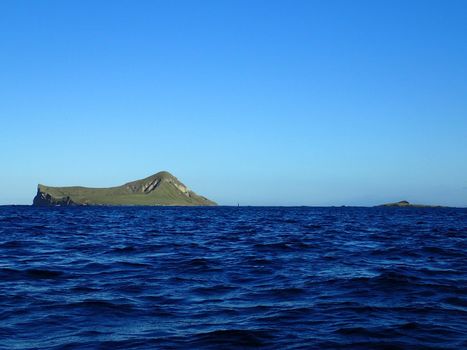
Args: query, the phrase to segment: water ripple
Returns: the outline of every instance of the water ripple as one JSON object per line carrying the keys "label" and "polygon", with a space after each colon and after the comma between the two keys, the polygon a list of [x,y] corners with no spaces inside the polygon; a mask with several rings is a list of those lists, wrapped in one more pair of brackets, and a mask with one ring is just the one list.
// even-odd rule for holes
{"label": "water ripple", "polygon": [[0,349],[282,349],[467,349],[467,209],[350,208],[228,208],[142,208],[130,207],[62,208],[0,207]]}

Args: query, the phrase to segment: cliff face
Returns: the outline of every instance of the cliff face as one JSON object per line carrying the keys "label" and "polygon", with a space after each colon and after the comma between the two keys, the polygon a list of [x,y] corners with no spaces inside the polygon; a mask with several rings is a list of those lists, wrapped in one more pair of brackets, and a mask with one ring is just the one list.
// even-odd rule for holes
{"label": "cliff face", "polygon": [[58,206],[56,205],[65,206],[69,206],[76,205],[71,199],[69,196],[57,198],[53,197],[48,193],[44,192],[43,193],[40,187],[42,186],[38,186],[38,190],[36,195],[34,199],[33,200],[33,205],[36,206]]}
{"label": "cliff face", "polygon": [[148,206],[163,205],[198,206],[209,206],[216,205],[216,203],[192,191],[175,177],[167,172],[163,171],[141,180],[133,181],[117,187],[105,188],[67,187],[54,187],[39,185],[37,193],[33,201],[33,205],[38,206],[48,206],[97,205],[144,205]]}

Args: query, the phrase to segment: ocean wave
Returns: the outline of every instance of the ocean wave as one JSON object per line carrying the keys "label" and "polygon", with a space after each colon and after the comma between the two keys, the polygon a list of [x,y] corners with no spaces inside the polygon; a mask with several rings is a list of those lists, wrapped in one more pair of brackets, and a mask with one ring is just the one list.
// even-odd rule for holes
{"label": "ocean wave", "polygon": [[244,349],[250,348],[298,350],[307,349],[466,349],[467,296],[467,210],[383,210],[376,208],[136,208],[67,208],[1,207],[0,215],[0,348],[11,349]]}

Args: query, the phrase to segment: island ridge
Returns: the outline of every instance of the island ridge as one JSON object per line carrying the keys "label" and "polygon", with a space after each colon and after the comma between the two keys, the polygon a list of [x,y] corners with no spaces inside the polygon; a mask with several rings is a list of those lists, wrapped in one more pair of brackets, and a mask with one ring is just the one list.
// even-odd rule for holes
{"label": "island ridge", "polygon": [[87,205],[128,205],[151,206],[213,206],[218,204],[202,196],[198,195],[182,183],[174,176],[165,170],[143,179],[134,181],[117,187],[103,188],[91,188],[78,186],[68,187],[52,187],[39,184],[36,196],[33,201],[33,206],[64,206]]}

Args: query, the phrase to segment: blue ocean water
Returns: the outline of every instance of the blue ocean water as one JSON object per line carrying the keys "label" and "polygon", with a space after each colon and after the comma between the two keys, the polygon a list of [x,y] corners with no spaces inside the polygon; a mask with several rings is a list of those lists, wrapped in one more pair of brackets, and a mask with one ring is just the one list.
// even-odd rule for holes
{"label": "blue ocean water", "polygon": [[208,207],[204,208],[72,207],[39,208],[19,207],[0,207],[0,349],[399,349],[467,349],[467,209],[393,208],[322,208]]}

